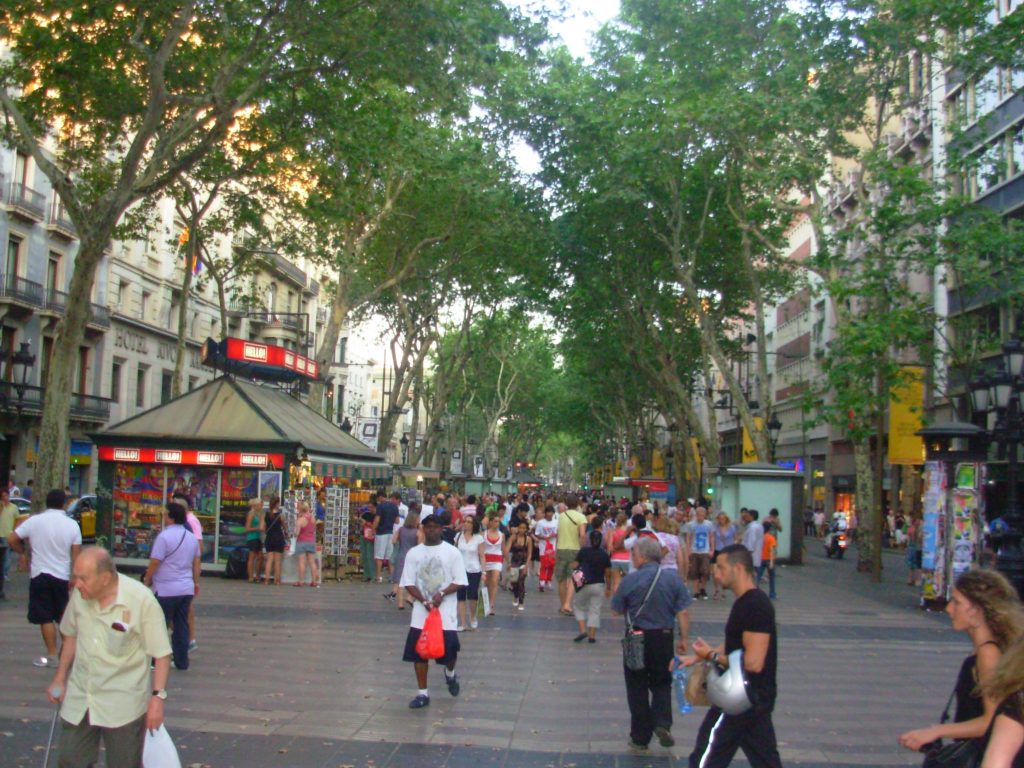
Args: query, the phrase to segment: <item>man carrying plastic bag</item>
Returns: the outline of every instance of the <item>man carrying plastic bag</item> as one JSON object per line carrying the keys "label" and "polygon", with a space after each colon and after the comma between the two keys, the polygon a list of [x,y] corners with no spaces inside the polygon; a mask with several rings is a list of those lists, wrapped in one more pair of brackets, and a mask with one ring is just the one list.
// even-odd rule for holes
{"label": "man carrying plastic bag", "polygon": [[[409,704],[410,708],[417,709],[428,706],[430,702],[427,680],[429,657],[444,666],[447,687],[452,696],[458,696],[460,683],[455,671],[457,656],[460,646],[457,629],[457,591],[460,586],[468,586],[468,581],[462,556],[457,548],[443,541],[441,537],[442,524],[435,515],[427,515],[421,523],[425,542],[414,547],[407,553],[400,586],[407,590],[413,601],[410,625],[402,660],[414,664],[418,687],[418,694]],[[437,643],[437,623],[439,617],[442,643]],[[424,655],[418,652],[422,635]]]}

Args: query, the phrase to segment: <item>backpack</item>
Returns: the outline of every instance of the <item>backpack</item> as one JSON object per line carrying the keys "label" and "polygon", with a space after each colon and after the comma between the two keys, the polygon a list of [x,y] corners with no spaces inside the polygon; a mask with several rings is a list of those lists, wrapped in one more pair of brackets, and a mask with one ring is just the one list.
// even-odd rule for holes
{"label": "backpack", "polygon": [[247,568],[248,554],[247,550],[241,549],[234,549],[229,553],[224,572],[224,578],[231,579],[246,579],[248,576]]}

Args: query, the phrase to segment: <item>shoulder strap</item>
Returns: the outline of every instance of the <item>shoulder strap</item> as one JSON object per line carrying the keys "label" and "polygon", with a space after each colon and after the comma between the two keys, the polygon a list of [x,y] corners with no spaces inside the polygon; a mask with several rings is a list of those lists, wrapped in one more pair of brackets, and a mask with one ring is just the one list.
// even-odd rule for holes
{"label": "shoulder strap", "polygon": [[631,632],[635,622],[646,605],[661,574],[661,568],[659,567],[645,595],[644,600],[631,619],[627,610],[626,616],[627,630]]}
{"label": "shoulder strap", "polygon": [[949,712],[957,692],[957,686],[956,683],[947,701],[940,719],[940,724],[945,724],[949,719],[950,714]]}

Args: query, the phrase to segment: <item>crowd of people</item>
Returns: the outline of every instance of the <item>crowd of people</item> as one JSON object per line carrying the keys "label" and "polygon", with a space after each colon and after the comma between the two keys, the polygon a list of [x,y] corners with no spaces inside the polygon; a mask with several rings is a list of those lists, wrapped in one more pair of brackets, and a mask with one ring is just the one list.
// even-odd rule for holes
{"label": "crowd of people", "polygon": [[[418,710],[430,706],[429,659],[442,666],[448,694],[458,697],[462,685],[456,669],[463,635],[504,610],[523,611],[529,586],[558,592],[557,612],[575,620],[574,643],[596,643],[606,609],[626,620],[623,671],[630,717],[629,749],[643,753],[655,738],[663,747],[673,747],[671,690],[673,668],[708,665],[720,679],[737,678],[740,707],[713,699],[698,731],[689,765],[712,768],[728,765],[740,749],[752,766],[781,766],[772,719],[776,696],[777,634],[775,615],[777,538],[784,526],[776,510],[740,509],[739,520],[700,504],[637,503],[567,495],[473,496],[441,495],[405,506],[398,495],[379,494],[364,512],[364,579],[391,585],[384,596],[400,610],[412,609],[402,657],[414,666],[417,690],[408,707]],[[199,596],[200,548],[186,497],[172,497],[141,582],[118,573],[107,551],[82,545],[79,527],[64,514],[65,494],[57,489],[47,494],[47,511],[29,518],[7,536],[7,547],[21,556],[31,547],[28,619],[40,628],[46,651],[34,664],[55,669],[46,695],[61,706],[63,764],[90,764],[103,740],[109,765],[135,765],[145,729],[161,725],[169,669],[187,670],[195,642],[194,600]],[[937,750],[943,739],[973,749],[982,768],[1024,765],[1024,610],[1012,585],[996,571],[978,568],[960,575],[947,608],[954,629],[966,633],[972,644],[940,723],[901,734],[899,743],[910,750]],[[252,542],[249,580],[278,584],[286,534],[278,505],[252,502],[245,526]],[[690,609],[695,600],[722,599],[734,595],[721,645],[689,639]],[[290,536],[312,542],[317,519],[309,505],[301,506]],[[315,553],[296,548],[300,584],[319,585]],[[432,640],[434,653],[423,655],[424,640]],[[437,624],[426,628],[436,609]]]}

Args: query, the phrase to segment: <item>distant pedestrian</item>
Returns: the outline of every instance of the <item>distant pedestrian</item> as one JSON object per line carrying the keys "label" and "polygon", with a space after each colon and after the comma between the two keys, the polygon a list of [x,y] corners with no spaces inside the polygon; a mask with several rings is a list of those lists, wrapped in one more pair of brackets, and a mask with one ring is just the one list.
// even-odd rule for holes
{"label": "distant pedestrian", "polygon": [[460,690],[460,681],[455,671],[460,644],[457,630],[457,590],[468,585],[462,556],[456,548],[441,540],[441,521],[432,514],[422,520],[424,542],[410,550],[405,559],[401,586],[407,590],[413,602],[410,624],[402,659],[414,664],[418,690],[416,697],[409,704],[410,708],[417,709],[429,706],[430,698],[427,684],[428,662],[418,655],[416,647],[430,608],[439,608],[443,629],[444,655],[434,661],[445,667],[446,684],[451,695],[456,697]]}
{"label": "distant pedestrian", "polygon": [[9,501],[9,495],[7,489],[3,487],[0,491],[0,600],[6,600],[4,590],[7,571],[8,545],[8,537],[13,533],[18,511],[16,506]]}
{"label": "distant pedestrian", "polygon": [[305,573],[307,564],[310,572],[310,578],[309,587],[320,588],[320,578],[316,549],[316,524],[315,517],[308,502],[300,501],[297,506],[297,511],[295,523],[296,529],[295,551],[297,562],[297,579],[295,586],[300,587],[304,586]]}
{"label": "distant pedestrian", "polygon": [[777,540],[775,535],[773,526],[769,523],[764,523],[764,539],[761,564],[758,568],[757,573],[757,583],[759,588],[766,573],[768,574],[769,586],[769,595],[770,599],[776,599],[775,576],[775,563],[777,548]]}
{"label": "distant pedestrian", "polygon": [[601,612],[605,599],[612,595],[607,585],[612,570],[610,557],[602,546],[602,537],[600,531],[590,531],[589,536],[589,546],[581,549],[574,564],[582,573],[583,584],[577,591],[573,601],[574,612],[579,628],[579,633],[573,640],[578,643],[586,639],[591,643],[596,643],[596,632],[600,628]]}
{"label": "distant pedestrian", "polygon": [[716,531],[714,524],[707,520],[707,509],[701,505],[694,512],[695,517],[685,528],[687,549],[689,556],[689,576],[695,598],[708,599],[706,588],[711,572],[711,564],[716,548],[716,540],[720,535],[724,538],[728,532]]}
{"label": "distant pedestrian", "polygon": [[66,640],[57,670],[47,690],[47,697],[52,704],[60,703],[61,730],[58,765],[63,768],[97,765],[100,741],[105,749],[105,764],[110,768],[136,768],[141,765],[146,731],[159,729],[163,722],[171,653],[163,611],[151,591],[136,579],[118,574],[109,553],[99,547],[87,547],[74,561],[74,589],[59,629]]}
{"label": "distant pedestrian", "polygon": [[373,582],[376,577],[376,567],[374,558],[375,538],[375,528],[373,522],[375,518],[375,511],[368,507],[361,513],[362,527],[360,542],[361,563],[364,581]]}
{"label": "distant pedestrian", "polygon": [[543,592],[550,587],[553,578],[556,561],[556,541],[558,530],[558,525],[554,518],[554,505],[548,502],[543,509],[543,519],[536,524],[534,532],[541,554],[539,573],[539,591]]}
{"label": "distant pedestrian", "polygon": [[457,594],[458,620],[457,631],[476,630],[478,625],[477,612],[483,565],[485,560],[484,539],[480,532],[480,521],[474,514],[462,519],[462,529],[456,537],[455,544],[462,556],[467,576],[467,585],[458,589]]}
{"label": "distant pedestrian", "polygon": [[630,571],[630,552],[624,547],[624,542],[629,532],[629,517],[624,511],[616,513],[615,526],[608,535],[608,550],[610,555],[611,569],[608,585],[609,590],[613,593],[617,590],[619,584],[624,575]]}
{"label": "distant pedestrian", "polygon": [[[689,628],[688,608],[693,600],[684,581],[676,572],[660,569],[661,546],[655,537],[641,537],[631,551],[636,570],[624,577],[610,603],[614,612],[625,615],[633,630],[643,633],[644,669],[634,670],[623,664],[628,705],[631,717],[629,748],[636,752],[646,752],[652,736],[656,735],[663,747],[672,747],[675,742],[671,734],[672,718],[670,664],[675,652],[686,653]],[[678,624],[679,640],[674,643],[674,628]]]}
{"label": "distant pedestrian", "polygon": [[285,521],[280,508],[280,499],[275,495],[270,498],[269,507],[262,522],[262,531],[264,535],[266,554],[266,560],[264,576],[264,583],[280,585],[283,553],[285,548],[286,536]]}
{"label": "distant pedestrian", "polygon": [[164,527],[153,543],[148,566],[143,578],[144,583],[151,586],[163,612],[166,624],[172,628],[171,645],[175,669],[184,670],[189,669],[189,653],[190,649],[188,621],[189,607],[199,586],[200,554],[198,543],[186,523],[186,509],[176,500],[167,504],[164,522]]}
{"label": "distant pedestrian", "polygon": [[764,539],[764,527],[759,521],[759,514],[757,510],[744,508],[741,512],[741,518],[745,525],[742,536],[742,544],[750,551],[755,569],[760,566],[762,559]]}
{"label": "distant pedestrian", "polygon": [[908,568],[907,585],[916,586],[920,584],[923,559],[922,547],[923,531],[922,519],[918,516],[912,515],[907,529],[906,542],[906,561]]}
{"label": "distant pedestrian", "polygon": [[500,516],[496,514],[490,514],[485,517],[486,529],[483,535],[484,541],[484,585],[487,590],[488,603],[484,606],[488,609],[488,616],[495,616],[498,584],[503,567],[505,535],[500,531]]}
{"label": "distant pedestrian", "polygon": [[8,536],[8,545],[15,553],[26,554],[25,541],[31,546],[28,622],[39,626],[47,654],[34,660],[33,665],[39,667],[57,667],[57,626],[61,620],[69,599],[69,583],[73,562],[82,546],[81,528],[65,514],[66,494],[61,490],[55,489],[48,492],[46,498],[47,509],[41,513],[30,516]]}
{"label": "distant pedestrian", "polygon": [[263,502],[261,498],[251,498],[249,502],[249,506],[245,522],[246,544],[248,552],[247,561],[247,576],[250,583],[256,583],[259,579],[262,562],[262,548],[260,520],[262,516]]}
{"label": "distant pedestrian", "polygon": [[526,581],[533,543],[528,533],[528,523],[525,518],[513,519],[516,524],[511,530],[505,546],[505,558],[508,563],[508,582],[513,595],[513,607],[521,611],[525,608]]}
{"label": "distant pedestrian", "polygon": [[[714,579],[736,595],[725,628],[725,641],[714,649],[700,637],[693,644],[694,655],[682,660],[687,667],[703,659],[724,668],[737,661],[742,663],[746,692],[753,706],[741,714],[729,715],[712,705],[699,728],[694,748],[689,757],[690,768],[723,768],[729,765],[738,750],[742,750],[752,768],[781,768],[772,716],[776,695],[777,636],[774,608],[768,596],[756,588],[752,555],[744,545],[733,544],[720,551],[714,565]],[[729,656],[739,650],[743,655]]]}
{"label": "distant pedestrian", "polygon": [[573,493],[566,497],[565,503],[566,509],[559,515],[556,549],[556,560],[554,576],[558,583],[560,602],[560,613],[569,616],[574,615],[571,609],[574,590],[571,580],[572,566],[585,539],[587,519],[578,509],[580,500]]}
{"label": "distant pedestrian", "polygon": [[383,572],[386,566],[390,571],[391,543],[391,538],[399,517],[399,511],[398,506],[389,500],[385,494],[382,492],[377,494],[377,501],[374,522],[375,537],[374,542],[374,555],[376,566],[378,583],[383,581]]}
{"label": "distant pedestrian", "polygon": [[395,568],[391,576],[393,585],[393,590],[388,599],[397,599],[397,610],[404,610],[406,599],[405,589],[401,587],[401,578],[408,552],[414,547],[423,542],[423,535],[420,529],[420,506],[417,502],[413,502],[402,524],[392,535],[393,545],[393,550],[395,554]]}

